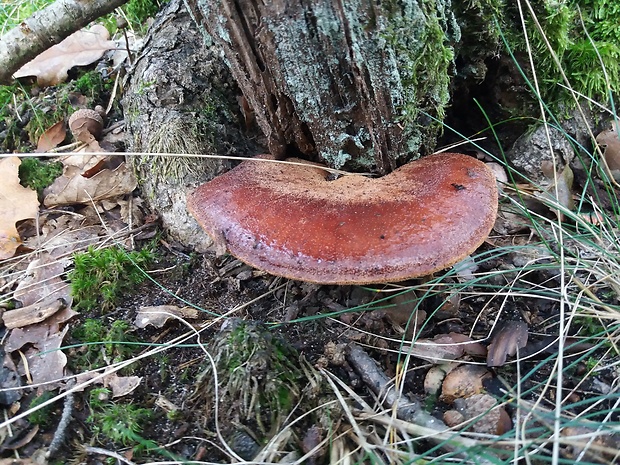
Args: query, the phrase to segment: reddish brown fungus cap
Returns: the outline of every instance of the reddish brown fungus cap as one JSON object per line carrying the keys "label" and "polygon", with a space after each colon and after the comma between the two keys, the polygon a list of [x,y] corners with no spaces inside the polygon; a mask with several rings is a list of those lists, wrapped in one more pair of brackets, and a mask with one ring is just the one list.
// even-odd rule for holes
{"label": "reddish brown fungus cap", "polygon": [[204,229],[218,242],[225,245],[232,255],[259,269],[288,278],[327,284],[355,284],[399,281],[429,274],[450,267],[474,251],[487,237],[494,223],[497,211],[497,190],[494,174],[482,162],[461,154],[444,153],[429,156],[408,164],[381,178],[373,179],[360,176],[345,176],[333,181],[327,180],[327,172],[317,165],[307,164],[303,166],[259,161],[246,161],[227,173],[199,187],[188,199],[188,208]]}

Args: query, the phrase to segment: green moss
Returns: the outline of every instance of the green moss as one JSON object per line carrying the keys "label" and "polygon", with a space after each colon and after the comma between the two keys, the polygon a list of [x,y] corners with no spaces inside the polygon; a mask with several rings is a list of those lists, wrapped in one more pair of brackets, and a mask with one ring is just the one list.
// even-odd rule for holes
{"label": "green moss", "polygon": [[22,159],[19,169],[19,175],[21,184],[34,190],[41,196],[44,189],[53,183],[55,179],[61,175],[63,171],[63,166],[61,162],[46,160],[41,160],[37,158],[28,157]]}
{"label": "green moss", "polygon": [[396,55],[397,67],[403,90],[403,96],[400,100],[398,121],[405,129],[404,137],[407,142],[408,150],[415,153],[433,150],[441,125],[430,120],[425,114],[443,121],[450,98],[449,91],[455,56],[453,45],[460,40],[460,29],[451,10],[450,1],[436,0],[419,0],[406,2],[388,1],[384,6],[388,14],[388,25],[385,35]]}
{"label": "green moss", "polygon": [[[51,414],[53,410],[53,403],[28,415],[28,421],[34,425],[38,425],[42,427],[46,427],[51,425],[52,421]],[[29,405],[29,409],[34,408],[43,403],[51,399],[55,395],[50,391],[45,391],[40,395],[36,397],[31,401]]]}
{"label": "green moss", "polygon": [[154,252],[149,248],[145,248],[139,251],[128,252],[116,246],[96,250],[92,245],[86,252],[74,254],[74,268],[68,275],[71,285],[71,292],[76,301],[74,307],[89,310],[99,305],[103,311],[110,310],[117,302],[121,295],[125,292],[131,291],[134,286],[142,282],[146,278],[140,268],[147,267],[155,258]]}
{"label": "green moss", "polygon": [[122,7],[130,22],[134,27],[143,28],[149,18],[153,18],[161,8],[163,4],[167,3],[166,1],[154,0],[131,0]]}
{"label": "green moss", "polygon": [[101,73],[96,70],[91,70],[82,73],[72,84],[76,91],[93,100],[97,100],[101,98],[101,96],[107,92],[111,91],[112,81],[104,79]]}
{"label": "green moss", "polygon": [[[574,89],[578,92],[596,101],[607,101],[607,88],[614,90],[620,88],[620,16],[620,4],[612,0],[540,0],[531,3],[545,37],[539,32],[527,11],[526,26],[533,53],[534,65],[541,88],[541,97],[548,104],[554,106],[558,104],[573,105],[573,100],[568,91],[556,84],[563,81],[561,74],[547,46],[547,40],[560,62],[563,70]],[[526,52],[526,47],[522,30],[518,28],[519,23],[516,19],[511,26],[516,29],[508,30],[506,35],[510,47],[519,52]],[[580,10],[585,24],[581,23]],[[526,69],[530,67],[520,63]],[[513,10],[512,17],[517,14]],[[584,24],[588,34],[584,30]]]}
{"label": "green moss", "polygon": [[72,332],[72,337],[76,339],[78,343],[85,344],[84,349],[75,355],[72,359],[72,367],[77,371],[82,371],[99,368],[109,364],[125,360],[131,356],[135,349],[135,345],[133,344],[136,340],[130,333],[130,327],[128,323],[122,320],[117,320],[113,321],[109,328],[103,323],[101,319],[86,319],[83,324],[77,326]]}
{"label": "green moss", "polygon": [[259,324],[232,319],[225,330],[217,336],[213,343],[211,352],[214,356],[218,377],[213,376],[210,363],[203,374],[199,377],[197,395],[208,402],[212,399],[215,391],[213,382],[216,378],[219,383],[219,399],[226,399],[227,409],[231,418],[237,416],[256,424],[255,432],[263,437],[278,430],[283,423],[293,405],[299,400],[304,386],[299,384],[304,375],[298,366],[299,354],[282,339]]}
{"label": "green moss", "polygon": [[93,389],[89,394],[91,413],[86,422],[91,426],[94,437],[101,443],[111,442],[123,446],[133,446],[135,451],[158,448],[157,444],[153,441],[144,439],[141,435],[144,426],[153,416],[152,410],[138,407],[132,404],[113,403],[106,400],[110,394],[108,389]]}

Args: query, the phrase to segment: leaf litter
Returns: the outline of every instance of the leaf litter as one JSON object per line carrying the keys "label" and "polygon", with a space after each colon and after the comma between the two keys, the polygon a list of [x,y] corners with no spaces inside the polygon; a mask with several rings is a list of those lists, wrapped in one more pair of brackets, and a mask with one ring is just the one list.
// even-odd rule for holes
{"label": "leaf litter", "polygon": [[3,181],[0,191],[0,260],[11,258],[21,243],[21,239],[16,227],[16,223],[22,220],[31,219],[37,217],[39,204],[36,192],[20,185],[18,171],[21,161],[16,157],[9,157],[0,159],[0,177]]}
{"label": "leaf litter", "polygon": [[117,47],[117,42],[110,40],[110,35],[106,27],[100,24],[95,24],[89,30],[83,29],[72,34],[58,44],[51,47],[26,64],[14,74],[15,78],[30,76],[36,76],[38,85],[42,87],[56,85],[67,80],[69,69],[75,66],[86,66],[100,59],[106,51]]}

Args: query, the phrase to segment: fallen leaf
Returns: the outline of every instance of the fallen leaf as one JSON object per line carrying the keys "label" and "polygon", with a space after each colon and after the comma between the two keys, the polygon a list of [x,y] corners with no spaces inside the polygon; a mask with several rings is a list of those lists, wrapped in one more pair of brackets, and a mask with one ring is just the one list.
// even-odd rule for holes
{"label": "fallen leaf", "polygon": [[560,211],[560,219],[563,220],[565,214],[559,209],[553,208],[552,205],[559,205],[565,210],[574,210],[574,201],[572,192],[574,179],[574,174],[570,167],[566,165],[563,170],[554,175],[553,166],[548,162],[544,162],[541,167],[545,176],[552,182],[539,197],[552,202],[550,206],[548,201],[546,204],[551,211]]}
{"label": "fallen leaf", "polygon": [[516,353],[518,349],[522,349],[526,346],[528,338],[528,327],[526,323],[521,321],[504,321],[500,329],[493,335],[491,343],[488,348],[487,362],[487,366],[492,367],[504,366],[508,355],[512,356]]}
{"label": "fallen leaf", "polygon": [[431,362],[438,363],[457,359],[461,357],[466,353],[472,355],[483,356],[487,353],[482,345],[474,341],[467,336],[452,332],[448,334],[439,334],[432,339],[418,339],[409,350],[409,353],[414,356]]}
{"label": "fallen leaf", "polygon": [[30,76],[36,76],[38,85],[44,87],[58,84],[65,81],[68,76],[68,70],[75,66],[86,66],[100,59],[106,51],[116,47],[116,42],[109,40],[110,35],[107,29],[102,24],[95,24],[88,30],[83,29],[72,34],[58,44],[53,46],[22,67],[14,74],[15,78]]}
{"label": "fallen leaf", "polygon": [[70,319],[78,313],[66,307],[43,322],[32,325],[25,328],[16,328],[11,331],[6,341],[5,348],[7,352],[13,352],[20,349],[29,344],[37,345],[49,335],[58,333],[60,330],[60,325],[70,320]]}
{"label": "fallen leaf", "polygon": [[131,193],[137,186],[137,182],[131,168],[130,170],[123,161],[115,170],[107,169],[103,169],[93,176],[89,178],[79,175],[70,175],[66,172],[60,177],[45,191],[47,194],[44,199],[44,203],[46,207],[86,203],[115,197]]}
{"label": "fallen leaf", "polygon": [[117,373],[112,373],[103,378],[103,383],[105,387],[111,388],[113,398],[121,397],[131,393],[139,386],[142,379],[142,377],[136,376],[118,376]]}
{"label": "fallen leaf", "polygon": [[62,263],[54,259],[48,254],[42,253],[39,259],[34,260],[30,262],[26,271],[26,277],[20,281],[14,293],[13,298],[21,303],[24,307],[36,304],[41,305],[46,305],[57,300],[63,300],[68,308],[71,306],[72,300],[68,284],[61,278],[64,273],[64,267]]}
{"label": "fallen leaf", "polygon": [[53,301],[46,300],[43,304],[35,304],[25,307],[6,311],[2,316],[3,321],[6,327],[10,329],[27,326],[41,322],[66,307],[66,302],[62,299],[57,299]]}
{"label": "fallen leaf", "polygon": [[74,213],[70,215],[69,214],[53,219],[49,219],[43,224],[40,235],[30,238],[24,242],[24,245],[29,247],[33,250],[37,250],[39,253],[44,252],[51,258],[60,263],[65,269],[72,261],[72,254],[76,251],[84,250],[90,245],[98,243],[106,232],[97,217],[98,224],[87,226],[84,225],[86,217]]}
{"label": "fallen leaf", "polygon": [[9,354],[5,354],[4,350],[0,350],[0,354],[2,354],[3,360],[3,364],[0,370],[0,405],[8,406],[19,400],[23,396],[24,391],[18,388],[22,386],[21,379],[17,373],[17,370],[11,357]]}
{"label": "fallen leaf", "polygon": [[157,306],[141,307],[136,316],[134,324],[139,328],[144,328],[149,325],[159,328],[163,327],[168,320],[180,318],[185,319],[197,319],[200,315],[198,310],[188,307],[179,308],[179,307],[171,305],[163,305]]}
{"label": "fallen leaf", "polygon": [[[42,384],[41,388],[48,390],[56,389],[55,382],[62,380],[64,376],[64,368],[67,362],[67,356],[59,349],[62,347],[64,338],[69,328],[68,324],[59,332],[55,331],[51,326],[41,327],[44,335],[34,342],[32,346],[25,351],[24,354],[28,363],[28,371],[34,384]],[[26,373],[26,367],[20,363],[21,372]],[[28,329],[29,331],[37,325],[30,325]]]}
{"label": "fallen leaf", "polygon": [[22,431],[21,430],[20,434],[15,434],[2,444],[2,451],[9,450],[15,450],[20,449],[31,442],[37,434],[40,426],[35,424],[31,429]]}
{"label": "fallen leaf", "polygon": [[37,217],[39,203],[36,192],[20,185],[19,180],[18,171],[21,161],[16,157],[8,157],[0,160],[0,178],[2,181],[0,188],[0,260],[12,257],[21,243],[21,239],[16,228],[16,222],[26,219]]}
{"label": "fallen leaf", "polygon": [[40,137],[38,141],[37,147],[35,151],[39,153],[48,151],[56,147],[65,140],[66,136],[66,131],[64,121],[59,121],[46,130]]}

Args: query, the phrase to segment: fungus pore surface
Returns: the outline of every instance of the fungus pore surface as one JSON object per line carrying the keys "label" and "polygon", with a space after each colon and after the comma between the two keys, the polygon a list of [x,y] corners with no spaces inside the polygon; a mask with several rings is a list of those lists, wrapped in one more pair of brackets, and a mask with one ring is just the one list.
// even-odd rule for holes
{"label": "fungus pore surface", "polygon": [[320,165],[306,164],[302,166],[260,161],[271,156],[263,155],[252,161],[245,161],[229,172],[201,186],[188,197],[188,209],[219,246],[225,245],[231,254],[259,269],[288,278],[326,284],[356,284],[400,281],[429,274],[450,267],[476,250],[487,237],[494,223],[497,211],[497,190],[494,174],[484,163],[465,155],[442,152],[410,163],[381,178],[372,179],[357,175],[344,176],[332,181],[327,179],[328,174]]}

